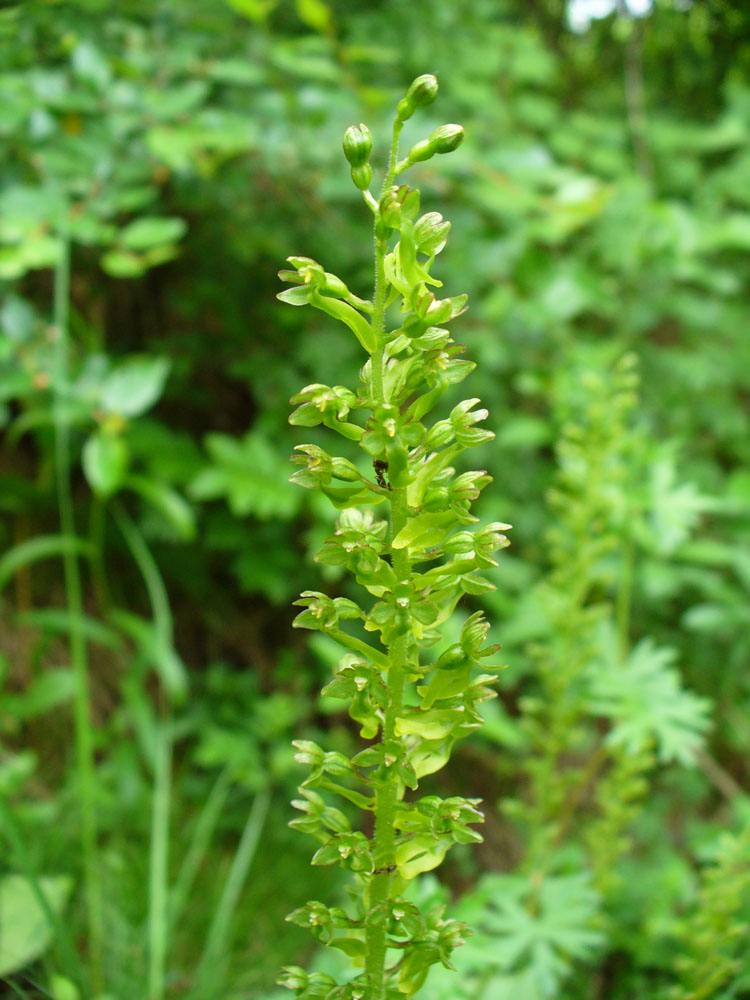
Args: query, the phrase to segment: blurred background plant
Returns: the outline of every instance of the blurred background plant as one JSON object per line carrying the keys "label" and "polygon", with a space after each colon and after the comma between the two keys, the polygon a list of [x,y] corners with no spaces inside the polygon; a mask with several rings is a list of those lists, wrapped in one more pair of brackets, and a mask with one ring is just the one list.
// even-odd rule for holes
{"label": "blurred background plant", "polygon": [[[319,895],[305,842],[286,829],[297,772],[289,746],[292,734],[352,750],[356,740],[337,704],[316,698],[336,655],[326,643],[292,634],[290,603],[332,523],[326,508],[287,483],[287,455],[303,437],[287,424],[289,396],[324,371],[331,385],[357,366],[356,347],[326,323],[278,306],[276,272],[288,254],[305,250],[367,296],[370,266],[359,203],[338,143],[351,122],[380,123],[406,83],[423,71],[440,75],[443,116],[466,124],[467,141],[449,162],[418,167],[426,211],[433,191],[455,225],[444,267],[472,302],[462,334],[478,367],[472,388],[489,408],[497,440],[476,459],[496,478],[479,516],[514,522],[513,547],[493,575],[498,593],[477,597],[510,664],[481,734],[462,747],[443,791],[485,798],[485,846],[462,854],[416,891],[451,903],[479,932],[458,954],[463,1000],[750,996],[747,953],[750,706],[750,305],[750,11],[728,1],[461,0],[348,4],[335,0],[126,0],[34,0],[0,10],[0,539],[0,839],[0,978],[12,996],[271,999],[277,967],[309,946],[303,931],[282,921],[302,895]],[[425,989],[436,1000],[456,986],[433,971]],[[342,593],[336,569],[326,568],[321,586]]]}

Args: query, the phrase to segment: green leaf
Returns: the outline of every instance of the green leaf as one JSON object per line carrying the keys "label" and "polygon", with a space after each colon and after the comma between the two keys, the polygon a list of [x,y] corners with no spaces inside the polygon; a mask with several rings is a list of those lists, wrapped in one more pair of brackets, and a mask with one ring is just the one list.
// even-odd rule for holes
{"label": "green leaf", "polygon": [[19,720],[26,720],[40,716],[73,699],[75,685],[72,671],[67,669],[56,669],[45,672],[35,680],[27,691],[19,694],[0,695],[0,703],[8,714]]}
{"label": "green leaf", "polygon": [[135,417],[150,409],[161,396],[170,367],[170,362],[164,358],[144,356],[131,356],[116,366],[105,378],[101,386],[100,403],[105,411],[127,417]]}
{"label": "green leaf", "polygon": [[187,670],[169,637],[162,635],[153,622],[121,609],[114,609],[109,616],[114,625],[134,640],[157,673],[169,694],[176,699],[183,699],[188,689]]}
{"label": "green leaf", "polygon": [[331,11],[329,5],[322,0],[295,0],[295,5],[298,15],[304,24],[316,31],[324,33],[329,29],[331,22]]}
{"label": "green leaf", "polygon": [[89,556],[94,554],[94,546],[89,542],[81,539],[58,535],[42,535],[24,542],[20,543],[9,550],[0,558],[0,591],[10,581],[18,570],[25,566],[37,561],[55,556],[61,556],[69,552]]}
{"label": "green leaf", "polygon": [[103,255],[100,262],[103,270],[114,278],[134,278],[142,276],[148,270],[148,263],[143,257],[134,253],[120,250],[112,250]]}
{"label": "green leaf", "polygon": [[453,842],[449,837],[436,837],[431,834],[427,833],[418,835],[400,845],[396,849],[394,857],[401,877],[410,880],[421,874],[432,870],[440,865]]}
{"label": "green leaf", "polygon": [[50,989],[52,1000],[80,1000],[80,994],[74,983],[68,978],[55,974],[50,977]]}
{"label": "green leaf", "polygon": [[346,303],[326,295],[322,295],[313,290],[309,300],[310,304],[345,324],[354,332],[363,348],[371,354],[377,350],[377,342],[374,330],[369,322],[358,312],[352,307]]}
{"label": "green leaf", "polygon": [[351,958],[359,959],[364,957],[366,953],[366,946],[364,941],[358,938],[351,937],[347,938],[334,938],[328,943],[328,947],[336,948],[342,951]]}
{"label": "green leaf", "polygon": [[277,0],[226,0],[229,6],[238,13],[247,18],[255,23],[264,23],[277,5]]}
{"label": "green leaf", "polygon": [[153,216],[136,219],[122,230],[119,235],[118,242],[127,250],[139,252],[149,251],[153,248],[177,242],[186,233],[187,225],[184,220],[172,217],[159,217]]}
{"label": "green leaf", "polygon": [[111,71],[108,63],[101,51],[89,42],[83,41],[77,44],[71,55],[71,63],[75,75],[99,91],[104,91],[111,79]]}
{"label": "green leaf", "polygon": [[124,481],[129,461],[129,451],[126,441],[120,436],[99,430],[90,436],[83,447],[82,462],[85,477],[96,494],[103,497],[108,497],[117,491]]}
{"label": "green leaf", "polygon": [[219,82],[238,86],[263,84],[266,78],[263,69],[258,64],[243,58],[228,58],[212,63],[207,69],[208,76]]}
{"label": "green leaf", "polygon": [[423,514],[409,520],[405,527],[401,529],[393,540],[393,548],[398,549],[408,548],[416,552],[440,544],[455,525],[456,518],[452,511]]}
{"label": "green leaf", "polygon": [[[23,968],[40,957],[51,944],[52,932],[47,916],[40,905],[31,882],[23,876],[13,874],[4,876],[0,882],[0,977],[6,976]],[[38,880],[38,885],[51,910],[58,915],[62,912],[72,887],[72,879],[68,876],[45,876]]]}
{"label": "green leaf", "polygon": [[[23,627],[38,628],[56,634],[64,634],[69,633],[74,616],[66,610],[54,608],[47,608],[18,613],[15,618],[16,622]],[[116,632],[101,622],[86,616],[78,616],[76,620],[77,627],[88,640],[114,650],[122,647],[122,640]]]}
{"label": "green leaf", "polygon": [[249,431],[241,440],[222,434],[211,434],[206,437],[206,446],[213,463],[199,473],[189,486],[190,495],[197,500],[208,500],[225,497],[232,512],[240,518],[251,514],[263,519],[278,518],[289,519],[296,513],[301,502],[296,491],[287,483],[287,464],[264,435],[257,431]]}
{"label": "green leaf", "polygon": [[195,514],[192,507],[179,493],[163,482],[142,476],[128,476],[123,485],[139,494],[143,499],[159,512],[184,541],[190,541],[196,537],[196,523]]}
{"label": "green leaf", "polygon": [[637,644],[625,664],[621,666],[613,656],[605,667],[597,663],[591,672],[591,711],[611,718],[614,723],[606,741],[635,755],[654,742],[662,762],[678,761],[687,767],[694,764],[696,750],[701,747],[710,724],[709,714],[710,702],[683,688],[679,674],[673,665],[677,657],[676,650],[657,646],[648,637]]}
{"label": "green leaf", "polygon": [[481,879],[469,906],[458,915],[471,921],[476,933],[462,949],[461,968],[480,970],[486,979],[491,969],[513,976],[514,986],[524,982],[526,989],[519,993],[511,992],[508,997],[548,998],[559,996],[562,983],[576,961],[590,960],[603,943],[603,934],[594,928],[599,906],[598,894],[591,888],[587,873],[578,873],[570,875],[540,874],[538,879],[512,875],[490,875]]}

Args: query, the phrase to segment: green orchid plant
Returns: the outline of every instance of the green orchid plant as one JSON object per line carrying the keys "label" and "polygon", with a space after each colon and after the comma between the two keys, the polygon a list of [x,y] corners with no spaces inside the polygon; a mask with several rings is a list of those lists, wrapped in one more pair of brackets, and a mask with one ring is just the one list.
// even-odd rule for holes
{"label": "green orchid plant", "polygon": [[[467,295],[437,298],[442,283],[430,273],[435,259],[445,246],[450,226],[437,211],[420,214],[420,192],[395,180],[414,164],[457,149],[465,134],[459,125],[442,125],[399,160],[399,136],[406,121],[436,98],[438,86],[434,75],[418,76],[397,106],[388,165],[378,199],[370,192],[372,138],[365,124],[348,128],[342,145],[354,180],[374,218],[375,279],[373,300],[363,300],[313,259],[292,256],[280,277],[291,284],[278,298],[295,306],[310,305],[341,321],[356,337],[367,355],[356,390],[313,383],[293,397],[292,425],[325,426],[361,448],[360,462],[333,455],[313,443],[298,445],[293,461],[300,466],[291,481],[321,491],[341,513],[336,529],[315,558],[325,565],[345,567],[370,597],[361,603],[315,591],[302,592],[295,627],[319,630],[341,646],[345,654],[323,695],[344,700],[368,745],[351,759],[309,741],[296,741],[297,760],[310,768],[294,806],[302,813],[291,825],[317,838],[313,865],[341,865],[353,873],[349,910],[312,900],[287,918],[310,929],[320,942],[342,950],[352,961],[355,975],[345,983],[295,967],[285,968],[279,982],[304,1000],[402,1000],[418,994],[433,963],[450,967],[451,951],[463,942],[467,927],[444,916],[443,906],[424,913],[404,895],[411,880],[439,865],[452,845],[481,841],[472,825],[483,821],[477,798],[418,796],[419,780],[445,766],[454,743],[482,724],[478,704],[493,695],[486,659],[500,647],[484,645],[490,627],[480,610],[466,617],[457,640],[447,645],[443,630],[464,594],[476,596],[495,589],[481,574],[497,565],[493,554],[508,544],[502,522],[479,527],[470,507],[492,479],[483,471],[456,472],[454,464],[463,451],[491,440],[494,434],[478,426],[488,415],[475,398],[462,401],[430,426],[424,421],[450,387],[466,378],[474,368],[445,326],[465,311]],[[372,816],[362,824],[373,836],[352,827],[350,814],[332,804],[338,798]]]}

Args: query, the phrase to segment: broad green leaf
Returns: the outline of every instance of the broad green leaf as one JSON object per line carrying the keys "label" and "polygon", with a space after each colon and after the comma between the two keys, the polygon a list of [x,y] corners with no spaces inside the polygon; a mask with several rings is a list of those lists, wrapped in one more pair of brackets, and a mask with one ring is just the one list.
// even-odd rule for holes
{"label": "broad green leaf", "polygon": [[331,11],[329,5],[323,0],[295,0],[295,6],[299,17],[306,25],[316,31],[323,33],[327,31],[330,26],[331,20]]}
{"label": "broad green leaf", "polygon": [[[7,976],[24,968],[43,954],[51,942],[53,932],[48,919],[38,900],[31,882],[26,878],[12,873],[0,879],[0,977]],[[62,912],[72,887],[72,879],[65,875],[39,877],[38,885],[51,910],[58,915]]]}
{"label": "broad green leaf", "polygon": [[135,417],[151,408],[161,396],[170,367],[170,362],[163,358],[144,356],[131,357],[121,362],[106,377],[101,387],[100,403],[105,411],[128,417]]}
{"label": "broad green leaf", "polygon": [[178,218],[160,217],[142,217],[132,222],[120,232],[118,242],[129,251],[144,252],[163,245],[175,243],[184,235],[187,229],[187,225],[184,220]]}
{"label": "broad green leaf", "polygon": [[21,342],[29,340],[33,333],[38,321],[36,311],[28,301],[15,295],[7,295],[0,310],[0,331],[14,341]]}
{"label": "broad green leaf", "polygon": [[229,6],[238,13],[256,23],[264,23],[277,5],[278,0],[226,0]]}
{"label": "broad green leaf", "polygon": [[117,491],[124,481],[129,461],[129,450],[126,441],[119,435],[109,433],[99,430],[90,436],[83,447],[82,456],[82,463],[85,476],[95,493],[103,497],[108,497]]}
{"label": "broad green leaf", "polygon": [[173,121],[189,114],[200,114],[199,109],[204,103],[210,88],[208,82],[202,79],[189,79],[183,82],[172,81],[169,87],[150,86],[146,87],[143,93],[144,104],[148,114],[167,121]]}
{"label": "broad green leaf", "polygon": [[242,58],[229,59],[222,59],[213,63],[208,67],[207,72],[211,78],[220,82],[239,86],[246,85],[261,85],[265,79],[264,71],[260,65]]}
{"label": "broad green leaf", "polygon": [[53,974],[50,979],[50,991],[52,1000],[80,1000],[80,994],[74,983],[69,979],[63,976],[57,974]]}
{"label": "broad green leaf", "polygon": [[143,256],[131,252],[120,250],[112,250],[103,255],[100,262],[103,270],[112,277],[121,278],[134,278],[142,276],[148,268],[147,262]]}
{"label": "broad green leaf", "polygon": [[103,91],[111,81],[111,72],[108,62],[99,49],[87,41],[81,41],[75,47],[71,56],[71,62],[74,73],[81,79],[99,91]]}

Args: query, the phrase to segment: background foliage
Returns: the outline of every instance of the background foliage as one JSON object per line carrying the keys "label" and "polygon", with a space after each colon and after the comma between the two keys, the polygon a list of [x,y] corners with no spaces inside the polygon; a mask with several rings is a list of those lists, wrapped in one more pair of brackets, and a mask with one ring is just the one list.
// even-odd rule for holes
{"label": "background foliage", "polygon": [[[0,976],[13,996],[276,998],[272,981],[283,961],[308,962],[306,935],[283,916],[322,887],[304,839],[285,828],[299,775],[288,743],[320,733],[349,753],[357,740],[336,703],[316,697],[336,658],[326,641],[292,634],[290,605],[302,578],[340,595],[337,571],[311,562],[333,524],[326,508],[288,483],[288,455],[303,433],[287,425],[289,397],[307,382],[345,383],[361,362],[359,348],[325,321],[278,305],[276,272],[289,253],[308,253],[364,295],[371,267],[366,218],[339,148],[345,127],[364,118],[376,128],[412,77],[432,71],[441,79],[441,116],[464,123],[468,140],[449,160],[419,169],[425,211],[434,192],[454,226],[442,271],[473,303],[461,327],[496,437],[478,459],[496,479],[478,507],[482,519],[513,522],[513,546],[492,573],[498,593],[477,597],[509,662],[483,731],[460,751],[441,790],[485,798],[485,845],[456,855],[441,883],[425,877],[418,892],[446,902],[478,932],[459,953],[460,977],[428,980],[428,995],[470,998],[740,998],[750,995],[743,913],[748,916],[750,567],[750,267],[750,19],[740,4],[657,2],[646,17],[632,18],[626,5],[574,32],[558,0],[385,0],[354,5],[322,0],[155,0],[33,2],[0,10],[0,511],[1,517],[0,922]],[[94,837],[81,847],[81,802],[95,819]],[[102,897],[94,937],[85,883]],[[336,959],[326,951],[313,959],[322,972]]]}

